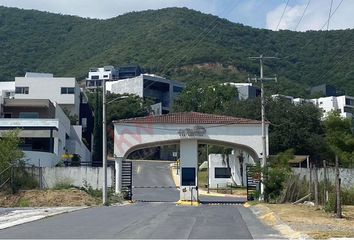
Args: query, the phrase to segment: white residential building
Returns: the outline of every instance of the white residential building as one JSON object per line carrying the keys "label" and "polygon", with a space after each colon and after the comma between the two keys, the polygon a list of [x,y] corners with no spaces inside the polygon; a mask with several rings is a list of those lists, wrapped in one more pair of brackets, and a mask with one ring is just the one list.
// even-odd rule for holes
{"label": "white residential building", "polygon": [[26,73],[25,77],[15,77],[15,99],[48,99],[59,104],[63,108],[69,109],[72,114],[79,116],[80,110],[80,89],[77,83],[75,78],[57,77],[53,77],[53,74],[35,73]]}
{"label": "white residential building", "polygon": [[0,82],[0,133],[9,130],[20,129],[20,137],[23,141],[21,148],[24,150],[25,156],[24,160],[30,165],[43,166],[53,166],[57,164],[64,154],[76,154],[80,155],[82,161],[91,162],[91,154],[89,150],[83,142],[82,135],[82,126],[76,125],[72,125],[69,119],[62,109],[64,107],[71,111],[72,114],[80,115],[80,90],[76,82],[75,78],[54,78],[52,74],[27,73],[25,77],[16,77],[15,82]]}
{"label": "white residential building", "polygon": [[323,97],[315,99],[311,99],[295,98],[294,97],[277,94],[272,96],[273,99],[280,99],[292,102],[294,104],[307,103],[311,103],[322,109],[324,114],[324,118],[329,112],[335,111],[339,112],[341,117],[348,118],[350,118],[354,116],[354,97],[344,95],[340,96],[335,96]]}
{"label": "white residential building", "polygon": [[[177,81],[167,79],[151,74],[142,74],[133,78],[121,79],[116,81],[112,81],[106,82],[106,87],[107,91],[112,93],[119,94],[133,94],[143,98],[148,98],[154,101],[156,105],[153,107],[159,108],[163,108],[158,110],[158,111],[163,113],[167,113],[171,111],[173,102],[176,98],[183,90],[185,88],[185,84]],[[161,105],[158,104],[161,103]]]}
{"label": "white residential building", "polygon": [[350,118],[354,116],[354,97],[344,95],[342,96],[336,96],[338,97],[333,96],[327,97],[323,97],[316,99],[311,99],[311,103],[312,102],[317,106],[322,109],[323,109],[324,115],[332,111],[336,111],[339,112],[342,117],[346,118]]}

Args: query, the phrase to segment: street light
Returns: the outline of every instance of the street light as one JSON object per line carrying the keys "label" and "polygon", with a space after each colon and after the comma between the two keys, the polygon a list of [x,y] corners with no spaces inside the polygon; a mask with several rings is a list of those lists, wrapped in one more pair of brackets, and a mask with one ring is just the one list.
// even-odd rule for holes
{"label": "street light", "polygon": [[103,205],[107,205],[107,139],[106,124],[107,126],[106,119],[106,106],[111,103],[117,100],[128,98],[128,96],[121,96],[114,99],[108,102],[106,102],[106,86],[105,84],[106,82],[104,78],[102,81],[102,101],[103,105],[102,110],[102,115],[103,134],[102,132],[103,143],[102,150],[103,154],[102,158],[103,166],[103,184],[102,195]]}

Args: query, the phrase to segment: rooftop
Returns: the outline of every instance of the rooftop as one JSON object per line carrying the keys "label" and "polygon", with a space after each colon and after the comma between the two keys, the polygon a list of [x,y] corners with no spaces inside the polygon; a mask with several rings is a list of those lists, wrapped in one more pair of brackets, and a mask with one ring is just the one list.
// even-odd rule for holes
{"label": "rooftop", "polygon": [[[261,124],[261,121],[248,119],[229,116],[209,114],[196,112],[182,112],[178,113],[173,113],[162,115],[156,115],[158,116],[150,115],[150,116],[134,118],[118,120],[119,121],[112,121],[115,123],[126,123],[143,124],[152,123],[175,124]],[[269,122],[266,123],[269,124]]]}

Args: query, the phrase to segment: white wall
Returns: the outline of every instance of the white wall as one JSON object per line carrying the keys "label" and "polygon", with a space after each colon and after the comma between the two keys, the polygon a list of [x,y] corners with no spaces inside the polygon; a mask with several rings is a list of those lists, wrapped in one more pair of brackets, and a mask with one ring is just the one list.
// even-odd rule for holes
{"label": "white wall", "polygon": [[[80,94],[80,88],[76,82],[75,78],[68,78],[34,77],[15,77],[15,87],[29,87],[29,94],[15,94],[15,99],[48,99],[59,104],[68,105],[72,105],[71,109],[74,109],[76,115],[79,115],[79,111],[80,101],[79,102]],[[75,88],[75,94],[61,94],[61,87],[68,87]]]}
{"label": "white wall", "polygon": [[[196,125],[188,124],[137,124],[115,123],[114,134],[114,154],[118,157],[123,157],[130,151],[133,146],[168,141],[179,141],[183,139],[189,139],[178,135],[179,129],[193,128]],[[247,148],[249,154],[255,159],[261,158],[262,149],[261,126],[260,124],[237,124],[227,125],[205,124],[200,126],[206,127],[206,133],[204,136],[188,138],[191,139],[197,139],[200,143],[207,142],[213,142],[215,143],[219,141],[225,143],[239,145],[238,149],[247,151],[241,147]],[[267,135],[267,150],[268,148],[268,134]],[[268,133],[268,129],[265,131]]]}
{"label": "white wall", "polygon": [[[84,181],[86,181],[89,185],[95,189],[101,189],[103,184],[102,182],[103,176],[103,168],[99,167],[92,167],[82,166],[80,167],[47,167],[42,169],[43,179],[43,183],[46,188],[50,188],[54,187],[58,183],[63,182],[67,182],[75,186],[80,187],[84,187]],[[107,173],[108,187],[113,186],[114,178],[114,168],[108,168]]]}
{"label": "white wall", "polygon": [[[340,173],[341,183],[343,187],[348,188],[353,188],[354,186],[354,169],[352,169],[340,168]],[[292,168],[293,173],[301,178],[306,178],[304,179],[309,180],[309,170],[306,168]],[[335,168],[327,168],[327,177],[329,181],[333,184],[335,183],[335,176],[336,176],[335,172]],[[318,172],[318,178],[321,182],[324,178],[324,169],[319,167]],[[312,178],[313,180],[314,173],[314,169],[312,169]]]}
{"label": "white wall", "polygon": [[119,94],[134,94],[140,97],[143,97],[143,74],[139,76],[134,78],[124,79],[116,81],[114,81],[106,82],[106,90],[112,93]]}
{"label": "white wall", "polygon": [[55,154],[46,152],[28,151],[23,151],[25,156],[24,157],[23,159],[28,167],[28,165],[33,165],[39,167],[53,167],[59,162],[60,158]]}
{"label": "white wall", "polygon": [[[237,185],[239,186],[241,185],[246,186],[247,179],[247,175],[246,171],[247,165],[254,165],[255,163],[251,156],[246,152],[234,149],[235,154],[229,154],[229,162],[232,176]],[[209,182],[211,188],[216,188],[217,186],[224,187],[228,184],[234,184],[231,178],[215,178],[215,167],[227,167],[226,162],[226,155],[225,157],[225,161],[223,161],[223,154],[209,154]],[[244,159],[243,162],[243,172],[242,176],[244,181],[241,180],[241,168],[239,158],[241,151]]]}
{"label": "white wall", "polygon": [[[181,184],[180,189],[181,189],[180,194],[180,200],[185,200],[190,201],[192,198],[193,202],[198,200],[198,195],[197,191],[195,187],[198,186],[198,144],[197,140],[189,139],[183,139],[185,140],[181,140],[180,147],[180,170],[181,168],[180,181]],[[194,168],[195,170],[195,185],[189,186],[182,186],[183,170],[183,168]]]}

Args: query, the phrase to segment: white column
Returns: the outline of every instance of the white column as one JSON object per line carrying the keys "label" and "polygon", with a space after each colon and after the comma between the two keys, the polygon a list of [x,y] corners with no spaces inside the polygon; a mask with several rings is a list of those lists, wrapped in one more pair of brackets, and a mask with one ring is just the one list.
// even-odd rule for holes
{"label": "white column", "polygon": [[115,193],[120,193],[121,191],[121,186],[122,164],[122,160],[121,158],[117,158],[116,160],[115,158]]}
{"label": "white column", "polygon": [[[198,201],[198,193],[196,189],[196,186],[198,186],[198,144],[197,140],[189,139],[182,139],[180,142],[180,161],[181,170],[180,181],[181,185],[180,189],[180,200],[189,201]],[[183,180],[186,176],[183,175],[184,171],[185,168],[186,171],[187,168],[192,171],[194,167],[195,175],[194,184],[190,185],[191,184],[182,185],[183,184]]]}

